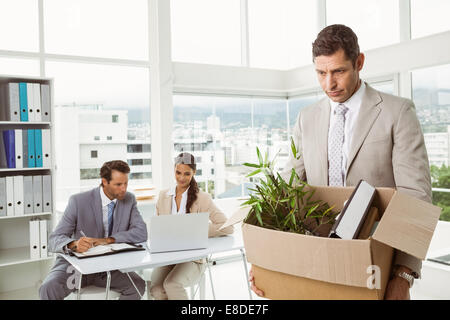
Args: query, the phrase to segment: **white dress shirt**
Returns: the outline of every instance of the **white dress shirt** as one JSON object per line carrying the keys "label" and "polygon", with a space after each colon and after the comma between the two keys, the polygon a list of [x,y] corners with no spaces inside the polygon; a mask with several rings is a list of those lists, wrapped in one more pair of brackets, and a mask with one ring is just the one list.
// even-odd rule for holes
{"label": "white dress shirt", "polygon": [[[108,204],[113,201],[116,206],[117,199],[111,200],[106,196],[103,190],[103,187],[100,187],[100,195],[102,203],[103,222],[104,232],[104,238],[106,238],[109,236],[108,233],[109,228],[108,217]],[[115,209],[114,207],[113,219],[115,219]]]}
{"label": "white dress shirt", "polygon": [[[345,115],[344,140],[343,147],[342,171],[344,186],[346,186],[346,169],[351,142],[355,126],[356,120],[358,116],[366,86],[364,82],[361,79],[361,84],[359,89],[346,101],[342,103],[347,107],[348,109]],[[336,107],[341,103],[335,102],[330,99],[331,112],[330,113],[330,121],[328,141],[329,146],[330,136],[333,127],[336,121],[336,116],[334,113]]]}
{"label": "white dress shirt", "polygon": [[167,192],[167,194],[172,196],[172,209],[171,214],[186,214],[187,195],[189,188],[184,192],[183,192],[179,210],[177,210],[176,197],[176,187],[177,186],[173,187]]}

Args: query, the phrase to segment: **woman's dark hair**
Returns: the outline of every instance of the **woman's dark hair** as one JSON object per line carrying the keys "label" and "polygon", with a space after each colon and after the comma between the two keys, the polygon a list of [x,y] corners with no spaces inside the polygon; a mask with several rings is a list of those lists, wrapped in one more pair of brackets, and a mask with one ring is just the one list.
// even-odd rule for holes
{"label": "woman's dark hair", "polygon": [[329,56],[335,53],[340,49],[343,49],[348,59],[351,60],[354,67],[360,52],[358,42],[358,38],[351,28],[341,24],[335,24],[327,27],[320,31],[312,46],[313,63],[315,58],[322,55]]}
{"label": "woman's dark hair", "polygon": [[127,174],[130,172],[130,168],[128,164],[126,162],[119,160],[112,160],[114,161],[105,162],[101,168],[100,171],[100,176],[101,178],[105,178],[108,183],[110,182],[112,178],[111,179],[112,170],[116,170],[123,173]]}
{"label": "woman's dark hair", "polygon": [[[197,199],[197,195],[199,191],[198,185],[194,177],[195,176],[193,176],[190,182],[186,206],[186,213],[190,213],[190,210],[192,205]],[[179,164],[183,164],[187,165],[196,172],[196,164],[194,156],[192,154],[184,152],[185,153],[180,153],[175,159],[175,167]]]}

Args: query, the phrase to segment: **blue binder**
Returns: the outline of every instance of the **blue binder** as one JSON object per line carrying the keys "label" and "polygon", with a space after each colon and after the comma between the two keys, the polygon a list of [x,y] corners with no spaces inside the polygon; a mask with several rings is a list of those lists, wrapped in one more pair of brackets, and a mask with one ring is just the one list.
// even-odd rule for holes
{"label": "blue binder", "polygon": [[28,108],[27,89],[27,83],[21,82],[19,84],[19,93],[20,113],[20,121],[28,121]]}
{"label": "blue binder", "polygon": [[35,133],[35,137],[34,135],[35,141],[35,151],[36,167],[43,167],[42,147],[42,130],[40,129],[35,129],[34,131]]}
{"label": "blue binder", "polygon": [[15,134],[14,130],[7,130],[3,131],[3,139],[5,150],[7,166],[9,168],[16,168],[15,155]]}
{"label": "blue binder", "polygon": [[27,129],[28,141],[28,166],[29,168],[33,168],[36,167],[35,154],[35,133],[33,129],[29,129],[28,131]]}

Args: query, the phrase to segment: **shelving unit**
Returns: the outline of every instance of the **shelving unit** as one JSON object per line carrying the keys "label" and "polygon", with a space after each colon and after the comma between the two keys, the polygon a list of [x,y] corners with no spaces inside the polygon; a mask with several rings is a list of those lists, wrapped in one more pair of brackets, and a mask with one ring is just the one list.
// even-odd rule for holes
{"label": "shelving unit", "polygon": [[32,262],[48,260],[52,260],[54,258],[50,256],[45,258],[34,259],[30,259],[29,254],[30,256],[29,245],[25,247],[13,248],[0,250],[0,267],[8,266]]}
{"label": "shelving unit", "polygon": [[33,171],[48,171],[51,169],[49,168],[32,168],[14,169],[8,169],[2,168],[1,167],[0,172],[14,172]]}
{"label": "shelving unit", "polygon": [[[45,212],[43,213],[37,213],[29,214],[21,216],[8,216],[0,217],[0,220],[13,219],[22,219],[32,217],[36,217],[52,215],[52,212]],[[1,260],[1,255],[0,258]]]}
{"label": "shelving unit", "polygon": [[[54,257],[51,253],[46,257],[41,257],[34,259],[30,259],[30,238],[29,223],[31,219],[39,218],[47,221],[47,234],[50,234],[54,227],[55,197],[54,146],[53,117],[53,79],[44,78],[6,76],[0,75],[0,85],[20,82],[46,84],[50,86],[50,113],[51,121],[39,122],[5,121],[3,118],[0,122],[0,130],[29,129],[50,129],[51,149],[50,153],[51,159],[51,166],[34,168],[0,168],[0,177],[21,176],[51,175],[51,193],[52,197],[51,212],[46,212],[32,213],[15,216],[0,216],[0,300],[3,297],[10,297],[13,293],[27,292],[29,296],[38,297],[37,291],[41,282],[48,273],[54,261]],[[0,89],[0,115],[6,106],[5,91]],[[1,134],[0,139],[4,139]]]}

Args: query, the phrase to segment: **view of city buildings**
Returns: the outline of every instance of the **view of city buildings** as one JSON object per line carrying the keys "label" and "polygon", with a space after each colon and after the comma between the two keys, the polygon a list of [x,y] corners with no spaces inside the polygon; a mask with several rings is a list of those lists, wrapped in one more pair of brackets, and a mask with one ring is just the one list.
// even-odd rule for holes
{"label": "view of city buildings", "polygon": [[419,90],[415,90],[415,103],[419,120],[422,125],[426,145],[429,158],[430,164],[439,167],[443,165],[449,166],[450,160],[450,90],[444,90],[440,89],[435,91]]}

